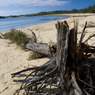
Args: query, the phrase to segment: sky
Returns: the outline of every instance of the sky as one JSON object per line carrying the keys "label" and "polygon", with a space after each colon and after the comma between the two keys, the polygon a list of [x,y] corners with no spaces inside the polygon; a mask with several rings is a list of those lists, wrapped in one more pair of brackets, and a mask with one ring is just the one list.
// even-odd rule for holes
{"label": "sky", "polygon": [[80,9],[88,7],[90,5],[91,5],[95,4],[95,0],[0,0],[0,16],[4,16],[15,15],[30,14],[39,12],[44,11],[48,11],[63,10],[71,10],[75,8],[78,9]]}

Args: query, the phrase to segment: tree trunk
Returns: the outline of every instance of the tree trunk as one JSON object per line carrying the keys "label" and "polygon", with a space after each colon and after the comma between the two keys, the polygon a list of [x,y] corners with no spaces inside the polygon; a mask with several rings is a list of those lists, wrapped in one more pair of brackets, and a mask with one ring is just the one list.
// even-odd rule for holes
{"label": "tree trunk", "polygon": [[69,33],[69,29],[68,25],[66,21],[62,22],[58,22],[56,26],[57,30],[57,35],[58,33],[57,38],[57,49],[56,58],[56,62],[58,66],[59,75],[60,85],[62,92],[66,91],[65,92],[67,93],[63,95],[69,95],[68,92],[68,88],[66,83],[65,82],[67,81],[65,76],[66,68],[67,59],[68,53],[68,43]]}
{"label": "tree trunk", "polygon": [[56,26],[57,30],[57,47],[56,58],[56,62],[58,66],[58,70],[59,74],[58,79],[59,77],[59,83],[60,89],[62,93],[62,95],[82,95],[81,89],[78,86],[76,81],[75,76],[73,71],[70,72],[70,68],[69,66],[71,65],[72,67],[72,63],[67,62],[71,60],[68,60],[68,58],[70,59],[71,56],[71,59],[74,59],[76,54],[76,50],[77,40],[76,41],[77,37],[76,39],[77,35],[76,37],[77,33],[77,29],[75,29],[75,28],[70,31],[69,32],[69,27],[66,21],[62,22],[58,22]]}

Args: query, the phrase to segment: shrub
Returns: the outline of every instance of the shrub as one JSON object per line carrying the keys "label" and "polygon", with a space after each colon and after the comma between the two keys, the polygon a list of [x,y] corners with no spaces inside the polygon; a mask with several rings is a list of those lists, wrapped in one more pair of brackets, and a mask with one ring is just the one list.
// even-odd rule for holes
{"label": "shrub", "polygon": [[10,32],[6,32],[4,35],[5,39],[10,39],[11,41],[14,35],[17,30],[15,29],[11,29]]}
{"label": "shrub", "polygon": [[10,32],[5,33],[4,36],[6,39],[10,39],[11,41],[16,43],[18,45],[23,47],[24,49],[25,47],[25,46],[28,42],[29,40],[26,34],[23,32],[19,30],[13,29],[11,29]]}
{"label": "shrub", "polygon": [[28,42],[28,39],[26,34],[20,31],[17,31],[14,36],[13,39],[13,40],[16,44],[20,46],[25,47],[25,46]]}
{"label": "shrub", "polygon": [[44,56],[46,55],[33,51],[31,51],[28,59],[29,60],[40,58],[46,57]]}

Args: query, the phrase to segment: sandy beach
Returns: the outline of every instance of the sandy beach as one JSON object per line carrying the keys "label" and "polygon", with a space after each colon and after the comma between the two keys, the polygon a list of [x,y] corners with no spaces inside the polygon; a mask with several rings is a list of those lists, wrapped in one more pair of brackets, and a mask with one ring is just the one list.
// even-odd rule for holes
{"label": "sandy beach", "polygon": [[[11,79],[11,74],[17,71],[24,69],[24,68],[34,66],[32,65],[38,66],[42,64],[43,64],[49,60],[49,58],[43,58],[29,61],[28,59],[30,51],[25,51],[23,50],[15,44],[11,43],[9,40],[1,39],[0,40],[0,95],[13,95],[13,94],[17,89],[20,85],[21,84],[18,84],[14,83],[12,77]],[[50,22],[37,25],[30,26],[22,28],[17,29],[20,30],[26,33],[30,36],[31,36],[31,31],[30,33],[29,29],[34,31],[33,32],[36,34],[37,38],[37,42],[49,43],[51,42],[56,43],[57,32],[55,26],[55,25],[57,22],[58,21],[54,21]],[[64,19],[59,20],[59,21],[63,21],[66,20],[68,22],[69,26],[70,29],[74,27],[74,20],[78,19],[77,20],[79,21],[78,30],[78,40],[80,37],[80,35],[83,29],[84,25],[86,21],[94,21],[95,17],[95,14],[94,14],[65,14],[70,16],[69,17]],[[85,40],[91,33],[95,32],[95,27],[91,28],[87,28],[86,31],[86,35],[84,39]],[[95,38],[94,38],[90,40],[89,40],[88,44],[92,45],[95,41]]]}

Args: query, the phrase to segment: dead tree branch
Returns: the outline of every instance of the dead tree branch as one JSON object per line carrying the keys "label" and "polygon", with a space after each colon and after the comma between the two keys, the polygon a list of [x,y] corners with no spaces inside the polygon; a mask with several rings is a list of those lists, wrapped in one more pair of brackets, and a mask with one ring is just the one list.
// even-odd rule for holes
{"label": "dead tree branch", "polygon": [[82,32],[81,35],[79,42],[79,44],[81,44],[85,34],[84,33],[86,28],[87,22],[87,20],[85,24]]}

